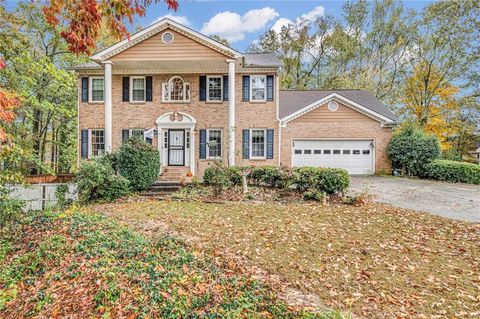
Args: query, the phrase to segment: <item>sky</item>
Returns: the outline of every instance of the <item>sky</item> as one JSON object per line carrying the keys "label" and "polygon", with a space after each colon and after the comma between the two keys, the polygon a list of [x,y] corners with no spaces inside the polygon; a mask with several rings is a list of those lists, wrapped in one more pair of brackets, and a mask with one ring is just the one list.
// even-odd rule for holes
{"label": "sky", "polygon": [[[329,14],[339,17],[341,16],[341,8],[345,1],[304,1],[247,1],[227,0],[219,1],[191,0],[187,1],[181,0],[178,12],[168,11],[163,1],[148,7],[146,16],[136,20],[144,28],[166,16],[174,19],[178,22],[205,34],[211,36],[216,34],[228,40],[232,47],[242,52],[246,50],[251,42],[271,28],[281,30],[281,26],[299,18],[312,19],[320,15]],[[432,1],[403,1],[405,7],[414,9],[419,11]]]}

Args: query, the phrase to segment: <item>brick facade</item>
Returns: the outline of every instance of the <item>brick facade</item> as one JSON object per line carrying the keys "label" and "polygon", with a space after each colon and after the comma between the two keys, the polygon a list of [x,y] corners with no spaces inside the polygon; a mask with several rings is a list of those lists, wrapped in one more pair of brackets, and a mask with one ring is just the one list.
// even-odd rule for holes
{"label": "brick facade", "polygon": [[[310,138],[355,139],[373,139],[375,147],[375,173],[390,173],[391,169],[391,164],[386,155],[386,148],[392,133],[392,129],[387,127],[382,127],[380,123],[339,103],[339,108],[338,112],[329,112],[325,104],[316,109],[286,124],[286,127],[281,128],[282,139],[281,142],[281,165],[291,166],[292,151],[292,139]],[[327,113],[330,117],[328,121],[324,120]]]}
{"label": "brick facade", "polygon": [[[153,75],[153,97],[152,102],[138,103],[122,102],[122,75],[113,75],[112,80],[112,144],[113,150],[118,149],[122,142],[122,129],[149,129],[156,126],[155,120],[165,113],[176,111],[191,115],[197,122],[195,129],[195,145],[194,149],[197,176],[202,176],[204,170],[213,160],[199,160],[199,129],[215,128],[222,129],[223,134],[222,159],[227,162],[228,143],[227,139],[228,129],[228,102],[207,102],[199,101],[199,74],[187,74],[182,76],[186,82],[190,82],[191,101],[187,103],[162,103],[161,98],[161,85],[168,80],[171,75]],[[278,123],[276,119],[276,94],[273,101],[257,103],[242,102],[242,74],[236,74],[236,133],[235,137],[236,145],[236,165],[275,165],[278,161]],[[275,129],[274,159],[250,160],[242,159],[242,129],[256,128]],[[104,103],[87,103],[79,102],[79,130],[100,128],[104,128]],[[155,138],[152,144],[156,147],[158,139]],[[81,84],[79,80],[79,92],[81,92]],[[89,76],[83,74],[79,77]]]}

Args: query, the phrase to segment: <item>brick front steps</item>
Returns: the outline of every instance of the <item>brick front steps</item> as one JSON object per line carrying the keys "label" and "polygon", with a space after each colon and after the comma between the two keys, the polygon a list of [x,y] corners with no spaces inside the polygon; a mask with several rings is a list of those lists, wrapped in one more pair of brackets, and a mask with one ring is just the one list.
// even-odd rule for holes
{"label": "brick front steps", "polygon": [[157,181],[148,189],[144,192],[140,194],[143,196],[152,197],[162,197],[171,193],[178,191],[181,187],[181,185],[179,181]]}
{"label": "brick front steps", "polygon": [[166,166],[168,167],[163,167],[162,172],[157,181],[151,187],[140,195],[151,197],[163,197],[171,193],[178,191],[181,187],[183,185],[191,182],[191,178],[186,175],[190,172],[189,167],[185,167],[181,166],[178,167],[174,166]]}

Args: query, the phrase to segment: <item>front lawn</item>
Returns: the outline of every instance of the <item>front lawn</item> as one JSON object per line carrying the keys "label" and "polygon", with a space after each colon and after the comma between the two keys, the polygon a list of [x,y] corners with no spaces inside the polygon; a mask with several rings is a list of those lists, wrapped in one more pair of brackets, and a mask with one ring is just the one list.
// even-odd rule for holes
{"label": "front lawn", "polygon": [[275,291],[261,281],[246,277],[231,269],[225,268],[218,258],[213,258],[173,237],[160,235],[154,240],[119,224],[107,217],[84,210],[74,208],[64,213],[30,213],[24,216],[10,234],[2,233],[0,239],[0,318],[229,318],[276,318],[343,319],[337,312],[322,313],[311,313],[289,307],[277,299]]}
{"label": "front lawn", "polygon": [[212,203],[165,201],[148,201],[98,206],[99,210],[153,235],[171,233],[207,247],[228,260],[237,260],[244,256],[248,267],[256,266],[268,272],[274,279],[278,275],[281,281],[318,295],[328,307],[350,310],[358,316],[368,318],[480,318],[480,225],[461,222],[380,204],[374,204],[358,207],[343,205],[321,206],[317,204],[294,204]]}

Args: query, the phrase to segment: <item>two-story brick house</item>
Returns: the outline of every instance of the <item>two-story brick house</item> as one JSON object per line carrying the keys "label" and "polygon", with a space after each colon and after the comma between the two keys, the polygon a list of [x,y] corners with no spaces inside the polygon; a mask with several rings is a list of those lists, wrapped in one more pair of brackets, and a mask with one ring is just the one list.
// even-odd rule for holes
{"label": "two-story brick house", "polygon": [[278,75],[281,62],[272,54],[243,54],[165,17],[165,19],[94,55],[91,62],[77,66],[79,81],[79,122],[79,160],[115,150],[130,137],[136,135],[142,136],[159,150],[163,173],[171,167],[181,167],[181,174],[190,172],[199,177],[212,161],[220,159],[231,165],[284,165],[295,166],[310,165],[343,167],[355,174],[367,174],[389,170],[389,163],[385,156],[385,149],[396,117],[369,92],[358,90],[332,91],[280,91]]}

